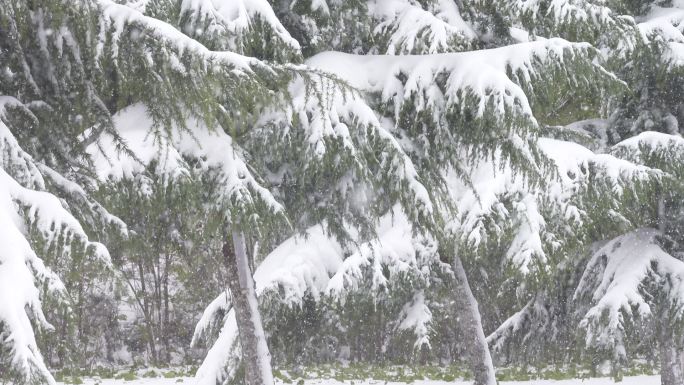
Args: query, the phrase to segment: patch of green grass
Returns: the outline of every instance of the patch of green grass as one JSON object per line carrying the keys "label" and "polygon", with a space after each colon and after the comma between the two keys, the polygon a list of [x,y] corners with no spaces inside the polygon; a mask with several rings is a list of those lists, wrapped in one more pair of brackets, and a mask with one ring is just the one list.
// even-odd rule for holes
{"label": "patch of green grass", "polygon": [[[451,382],[472,379],[468,366],[455,364],[443,366],[431,365],[377,365],[353,363],[351,364],[327,364],[294,368],[284,367],[274,368],[273,375],[285,384],[294,385],[303,385],[303,381],[309,379],[332,379],[347,383],[371,379],[380,382],[398,382],[408,384],[424,379]],[[148,378],[163,377],[169,379],[195,376],[198,366],[177,367],[171,368],[130,367],[126,369],[117,369],[98,366],[92,370],[68,368],[57,371],[54,376],[58,381],[67,384],[79,385],[83,384],[82,378],[116,379],[130,381],[140,378]],[[540,379],[550,380],[585,379],[598,374],[585,364],[572,364],[564,366],[521,366],[499,367],[497,371],[497,380],[502,381],[526,381]],[[658,371],[650,362],[634,362],[618,374],[624,376],[651,375]]]}
{"label": "patch of green grass", "polygon": [[166,371],[162,373],[163,377],[168,379],[173,378],[183,377],[183,373],[179,371],[173,370],[169,370],[171,371]]}
{"label": "patch of green grass", "polygon": [[[149,370],[141,375],[144,378],[155,378],[160,377],[160,373],[154,370]],[[170,377],[165,377],[168,378]]]}
{"label": "patch of green grass", "polygon": [[291,384],[294,380],[289,376],[287,372],[276,369],[274,369],[273,372],[274,377],[281,380],[283,383],[287,384]]}
{"label": "patch of green grass", "polygon": [[82,369],[72,368],[65,368],[58,371],[54,374],[55,379],[60,382],[67,384],[71,384],[78,385],[83,384],[82,377],[87,375],[86,371]]}
{"label": "patch of green grass", "polygon": [[[336,364],[328,364],[294,369],[283,367],[274,370],[274,376],[288,384],[299,383],[298,379],[334,379],[341,382],[347,382],[371,379],[377,381],[409,383],[424,379],[451,382],[458,380],[471,380],[471,374],[467,366],[459,365],[436,366],[432,365],[413,366],[385,365],[373,365],[353,363],[348,365]],[[547,380],[561,380],[590,377],[591,373],[590,368],[574,365],[565,366],[523,366],[501,367],[497,369],[497,380],[502,381],[526,381],[542,379]],[[622,373],[625,376],[632,376],[644,374],[653,374],[654,370],[650,365],[641,363],[633,365]]]}
{"label": "patch of green grass", "polygon": [[115,376],[115,379],[127,381],[132,381],[137,379],[137,376],[135,372],[131,370],[127,372],[119,373]]}
{"label": "patch of green grass", "polygon": [[102,379],[113,379],[116,374],[116,370],[112,368],[108,368],[100,366],[99,366],[93,371],[93,375],[98,377]]}
{"label": "patch of green grass", "polygon": [[283,380],[283,382],[289,383],[296,378],[311,379],[319,379],[332,378],[338,381],[343,381],[350,382],[356,380],[362,380],[371,379],[379,381],[392,382],[412,383],[418,380],[431,379],[447,381],[468,378],[468,372],[458,366],[448,366],[444,367],[432,366],[418,366],[414,367],[394,365],[388,366],[362,364],[354,363],[347,365],[338,365],[334,364],[320,365],[294,370],[288,368],[284,368],[274,371],[274,376]]}
{"label": "patch of green grass", "polygon": [[83,381],[81,377],[77,376],[64,376],[56,380],[67,384],[79,385],[83,384]]}
{"label": "patch of green grass", "polygon": [[638,363],[628,368],[623,368],[623,372],[625,376],[651,375],[655,375],[657,371],[655,367],[648,363]]}
{"label": "patch of green grass", "polygon": [[196,374],[198,367],[195,365],[181,367],[163,368],[146,367],[142,365],[134,365],[127,368],[118,368],[98,366],[90,369],[82,368],[64,368],[57,370],[54,374],[55,379],[59,382],[78,385],[82,384],[82,378],[111,379],[116,379],[130,381],[140,378],[156,378],[163,377],[169,379],[183,377],[192,377]]}

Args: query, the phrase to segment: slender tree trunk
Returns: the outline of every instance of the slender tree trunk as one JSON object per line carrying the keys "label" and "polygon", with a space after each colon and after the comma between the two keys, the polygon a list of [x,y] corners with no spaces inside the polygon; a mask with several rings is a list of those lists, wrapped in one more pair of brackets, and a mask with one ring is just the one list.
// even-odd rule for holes
{"label": "slender tree trunk", "polygon": [[242,349],[242,359],[245,370],[245,385],[273,385],[273,378],[269,352],[258,307],[255,285],[249,265],[249,261],[244,233],[237,231],[232,231],[232,241],[226,235],[224,239],[223,253],[228,272],[228,285],[230,289],[238,327],[240,342]]}
{"label": "slender tree trunk", "polygon": [[483,329],[477,302],[470,288],[464,268],[458,255],[454,255],[453,265],[456,281],[455,296],[454,296],[459,317],[457,324],[465,340],[471,368],[475,380],[474,385],[496,385],[495,373],[492,360]]}
{"label": "slender tree trunk", "polygon": [[142,308],[145,323],[147,331],[146,336],[153,362],[156,366],[158,362],[157,352],[155,340],[155,334],[153,316],[150,307],[150,299],[146,288],[145,271],[143,262],[141,258],[138,262],[138,270],[141,287],[140,290],[140,300],[138,301]]}
{"label": "slender tree trunk", "polygon": [[667,325],[667,321],[663,321],[658,334],[660,348],[661,380],[661,385],[680,385],[684,384],[684,376],[680,359],[682,352],[678,351],[675,337],[672,329]]}
{"label": "slender tree trunk", "polygon": [[[667,310],[661,314],[657,332],[658,336],[660,352],[661,380],[661,385],[680,385],[684,384],[684,368],[681,361],[681,357],[684,353],[678,347],[675,334],[669,324],[668,317],[666,315]],[[658,228],[660,232],[664,234],[667,230],[666,213],[667,207],[664,193],[658,198]]]}
{"label": "slender tree trunk", "polygon": [[163,315],[163,334],[164,334],[166,362],[168,365],[171,361],[171,356],[170,329],[169,325],[170,323],[170,307],[169,288],[169,284],[170,256],[166,254],[165,259],[163,282],[163,289],[164,305]]}
{"label": "slender tree trunk", "polygon": [[152,276],[150,308],[152,324],[156,338],[155,339],[155,343],[157,344],[158,348],[156,355],[157,365],[160,365],[163,353],[163,334],[161,321],[160,298],[159,260],[159,259],[158,255],[151,262],[150,271]]}

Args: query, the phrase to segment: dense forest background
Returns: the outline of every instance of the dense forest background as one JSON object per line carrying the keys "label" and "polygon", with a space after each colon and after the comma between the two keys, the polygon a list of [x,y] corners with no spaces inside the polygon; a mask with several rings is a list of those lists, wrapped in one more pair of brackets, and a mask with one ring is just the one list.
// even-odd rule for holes
{"label": "dense forest background", "polygon": [[495,366],[581,368],[620,376],[647,366],[664,370],[663,383],[676,384],[684,378],[684,123],[684,2],[678,0],[97,0],[0,0],[0,376],[21,383],[52,381],[50,370],[97,367],[199,365],[198,382],[209,385],[239,379],[241,355],[229,286],[232,265],[226,249],[227,229],[241,229],[253,277],[273,367],[289,368],[352,363],[375,365],[467,365],[474,345],[490,349]]}

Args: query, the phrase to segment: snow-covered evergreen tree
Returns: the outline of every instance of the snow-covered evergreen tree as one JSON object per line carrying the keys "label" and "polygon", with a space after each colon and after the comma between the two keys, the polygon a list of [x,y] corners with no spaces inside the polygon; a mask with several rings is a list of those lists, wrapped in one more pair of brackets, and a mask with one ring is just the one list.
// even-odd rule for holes
{"label": "snow-covered evergreen tree", "polygon": [[643,227],[615,238],[593,253],[576,290],[575,297],[592,296],[583,302],[590,308],[580,307],[580,311],[584,314],[581,325],[587,328],[586,340],[589,344],[608,349],[620,360],[638,350],[646,336],[640,334],[638,342],[634,341],[637,330],[652,330],[653,344],[659,346],[662,384],[676,384],[683,380],[681,362],[682,348],[678,342],[681,329],[683,294],[679,282],[684,266],[681,258],[680,241],[682,177],[681,172],[683,143],[681,137],[654,132],[645,132],[618,144],[614,151],[619,156],[663,170],[666,174],[661,187],[651,202],[650,222],[642,223]]}
{"label": "snow-covered evergreen tree", "polygon": [[[35,161],[27,154],[24,169],[17,170],[19,181],[29,186],[25,187],[10,179],[18,186],[8,193],[8,208],[17,205],[14,216],[9,210],[6,217],[28,236],[35,232],[34,248],[42,247],[41,253],[52,253],[61,249],[72,250],[75,242],[87,246],[87,237],[80,223],[89,224],[88,232],[96,232],[111,223],[125,229],[121,222],[109,216],[76,181],[92,190],[98,184],[89,174],[89,161],[84,149],[94,143],[98,147],[103,132],[112,137],[116,147],[128,151],[115,129],[109,112],[131,103],[154,99],[161,102],[148,110],[155,122],[148,133],[158,141],[172,134],[172,127],[184,124],[186,115],[200,117],[210,125],[215,125],[223,110],[222,103],[250,103],[267,95],[257,87],[240,97],[238,91],[220,97],[215,95],[215,89],[235,86],[243,80],[247,89],[258,78],[251,66],[261,67],[257,61],[237,54],[213,52],[160,20],[145,16],[133,8],[107,1],[61,2],[5,2],[2,7],[2,93],[7,101],[3,106],[3,119],[21,135],[15,135],[7,128],[9,155],[19,152],[21,142],[35,154]],[[37,294],[26,289],[26,294],[8,306],[16,319],[8,319],[3,340],[13,344],[7,354],[14,371],[8,375],[20,375],[28,381],[39,374],[51,382],[51,377],[40,358],[26,317],[21,318],[13,307],[29,304],[38,321],[44,320],[38,304]],[[61,192],[72,205],[82,223],[71,217],[56,198],[22,198],[22,189],[49,190]],[[48,277],[31,248],[27,246],[8,256],[16,267],[20,255],[39,277]],[[40,210],[39,205],[44,200],[64,211]],[[16,217],[20,210],[26,210],[27,226],[22,226]],[[8,116],[4,105],[9,105],[21,113]],[[51,187],[43,179],[43,174],[50,178]],[[167,102],[160,101],[162,95],[169,96]],[[32,282],[25,278],[21,283],[27,285]],[[26,239],[15,234],[11,238]],[[97,253],[105,255],[101,247]],[[165,77],[169,82],[158,82]],[[28,275],[20,270],[14,273]]]}
{"label": "snow-covered evergreen tree", "polygon": [[[135,327],[150,363],[167,363],[189,332],[192,318],[173,315],[185,306],[183,292],[201,287],[218,295],[199,321],[192,342],[206,341],[211,348],[197,374],[199,383],[210,385],[232,381],[243,367],[248,384],[272,384],[271,362],[284,365],[336,360],[419,363],[469,360],[477,384],[495,384],[494,362],[525,365],[611,359],[615,374],[646,351],[634,333],[658,346],[664,385],[681,383],[681,345],[669,335],[681,335],[682,151],[680,122],[683,118],[682,2],[552,0],[527,1],[377,0],[123,0],[0,0],[0,133],[4,140],[0,173],[6,174],[4,226],[15,247],[1,255],[0,274],[21,278],[24,296],[8,297],[0,288],[0,332],[10,349],[0,349],[0,363],[12,362],[9,376],[22,382],[51,381],[28,320],[47,326],[46,317],[57,326],[57,337],[40,336],[46,353],[80,349],[87,355],[109,361],[113,349],[103,325],[116,318],[116,294],[134,302],[140,318],[118,327]],[[192,270],[199,265],[216,275],[198,284]],[[80,364],[72,352],[68,361],[58,354],[53,365]],[[103,297],[102,309],[89,305]]]}
{"label": "snow-covered evergreen tree", "polygon": [[[67,304],[69,299],[61,279],[55,272],[45,265],[40,256],[53,255],[59,259],[88,258],[98,261],[105,267],[109,267],[109,254],[102,244],[90,241],[83,227],[67,208],[65,202],[50,192],[49,181],[68,188],[73,196],[87,201],[87,197],[82,189],[30,155],[21,148],[10,127],[19,128],[12,123],[21,116],[37,125],[38,119],[27,105],[12,96],[3,96],[0,100],[0,130],[2,151],[0,175],[2,175],[2,210],[0,214],[3,250],[0,254],[0,280],[2,287],[0,291],[0,362],[3,368],[0,374],[4,380],[22,383],[54,383],[37,345],[33,328],[33,323],[43,330],[55,329],[45,318],[41,304],[41,290],[60,304]],[[80,208],[90,211],[91,207]]]}

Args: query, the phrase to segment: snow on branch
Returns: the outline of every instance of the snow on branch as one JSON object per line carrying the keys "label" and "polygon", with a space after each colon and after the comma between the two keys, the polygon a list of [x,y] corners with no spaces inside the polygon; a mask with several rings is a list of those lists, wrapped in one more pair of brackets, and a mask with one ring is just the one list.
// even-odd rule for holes
{"label": "snow on branch", "polygon": [[225,322],[219,334],[196,373],[195,380],[196,385],[214,385],[227,383],[235,377],[240,367],[241,357],[241,348],[239,342],[238,328],[235,316],[235,312],[231,308],[226,317]]}
{"label": "snow on branch", "polygon": [[492,333],[486,338],[491,350],[511,360],[515,360],[520,357],[510,357],[516,355],[516,352],[509,350],[510,346],[526,346],[528,351],[544,351],[545,338],[557,339],[562,331],[556,318],[553,299],[549,300],[546,293],[536,293],[520,310],[514,313],[508,318]]}
{"label": "snow on branch", "polygon": [[[17,215],[21,215],[26,222],[21,227],[27,231],[34,227],[46,242],[48,246],[57,241],[60,236],[65,235],[70,239],[84,241],[104,263],[109,263],[109,255],[105,247],[101,243],[87,241],[88,237],[81,224],[64,206],[60,199],[46,191],[46,179],[57,182],[79,194],[85,194],[81,187],[67,181],[62,175],[33,160],[30,155],[23,151],[7,124],[3,121],[5,109],[12,105],[17,106],[22,105],[16,99],[5,97],[0,97],[0,147],[1,151],[0,163],[3,183],[3,187],[16,207]],[[107,216],[109,221],[120,223],[118,219],[112,216]]]}
{"label": "snow on branch", "polygon": [[200,319],[196,324],[191,343],[191,346],[198,346],[201,341],[210,341],[213,336],[218,336],[221,330],[228,320],[228,315],[232,308],[232,301],[229,292],[226,290],[213,300],[205,309]]}
{"label": "snow on branch", "polygon": [[495,0],[495,4],[499,10],[509,15],[516,24],[521,24],[536,35],[543,37],[559,36],[574,41],[588,41],[595,43],[600,39],[618,36],[608,36],[615,31],[628,30],[633,23],[630,18],[625,18],[618,15],[599,1],[585,0],[533,0],[529,1],[517,0]]}
{"label": "snow on branch", "polygon": [[379,21],[374,30],[375,34],[383,37],[387,40],[386,47],[382,47],[388,55],[413,54],[431,54],[456,50],[471,47],[478,37],[476,31],[462,19],[455,1],[439,0],[435,2],[428,2],[426,6],[406,0],[373,0],[368,3],[369,14]]}
{"label": "snow on branch", "polygon": [[354,292],[362,288],[366,288],[376,293],[388,289],[389,281],[384,270],[389,270],[389,276],[395,276],[401,274],[414,274],[420,278],[421,274],[417,241],[412,235],[412,226],[403,212],[395,210],[395,215],[389,214],[382,217],[377,229],[377,238],[358,245],[353,253],[347,257],[339,268],[330,279],[325,290],[328,295],[343,301],[347,293]]}
{"label": "snow on branch", "polygon": [[[321,224],[307,230],[303,236],[297,235],[285,241],[266,257],[256,270],[254,276],[257,295],[262,302],[268,299],[286,306],[300,306],[307,293],[318,299],[322,295],[331,275],[337,271],[344,258],[341,246],[329,237]],[[204,313],[195,330],[193,345],[202,340],[212,343],[211,348],[196,375],[197,385],[213,385],[233,378],[241,360],[237,326],[229,295],[225,291],[211,303]],[[217,325],[223,326],[215,341],[207,341],[210,335]]]}
{"label": "snow on branch", "polygon": [[460,237],[462,242],[472,249],[500,244],[505,238],[508,245],[504,259],[525,274],[533,270],[533,266],[544,266],[547,261],[547,252],[554,244],[554,237],[547,232],[546,220],[543,214],[545,190],[527,182],[526,178],[499,157],[483,161],[471,170],[468,181],[464,181],[452,172],[445,173],[450,198],[456,206],[456,214],[448,223],[447,227],[450,232]]}
{"label": "snow on branch", "polygon": [[[384,160],[389,165],[381,164],[382,168],[389,169],[392,177],[400,185],[405,185],[410,192],[408,200],[411,204],[407,207],[416,207],[428,217],[432,212],[432,203],[427,191],[420,180],[417,172],[413,163],[392,134],[381,123],[375,113],[356,90],[346,89],[340,83],[325,76],[312,78],[314,87],[319,90],[314,93],[320,97],[305,96],[303,92],[307,88],[292,90],[294,111],[300,115],[300,121],[304,120],[307,116],[311,116],[309,125],[310,133],[309,140],[316,144],[316,152],[320,151],[322,144],[321,138],[330,134],[341,137],[345,147],[349,147],[353,153],[364,150],[363,147],[373,146],[373,140],[379,142],[379,147],[383,149],[385,154]],[[339,129],[334,134],[331,129],[332,124],[339,125]],[[366,161],[359,156],[359,163],[365,163]]]}
{"label": "snow on branch", "polygon": [[[322,178],[334,184],[321,189],[319,185],[309,187],[319,192],[313,196],[321,200],[320,206],[333,211],[332,216],[316,217],[314,223],[325,221],[330,224],[343,221],[337,214],[363,212],[374,198],[372,194],[382,182],[397,188],[391,194],[397,196],[411,217],[430,218],[433,213],[432,201],[413,163],[394,136],[380,121],[361,93],[333,75],[303,66],[289,66],[293,78],[288,87],[287,98],[290,102],[283,105],[275,105],[265,111],[249,133],[249,148],[256,150],[268,146],[272,149],[271,153],[255,158],[254,162],[267,162],[261,167],[270,168],[276,165],[285,167],[277,170],[272,170],[274,184],[281,184],[284,178],[294,179],[305,178],[299,185],[305,186]],[[311,190],[289,194],[296,196],[310,196]],[[297,168],[292,167],[292,162],[303,165]],[[302,159],[295,161],[291,158],[296,156]]]}
{"label": "snow on branch", "polygon": [[4,183],[0,191],[0,241],[4,247],[0,254],[0,344],[9,349],[11,366],[8,370],[15,373],[18,379],[27,383],[42,381],[51,385],[56,384],[45,364],[37,346],[31,320],[35,321],[40,327],[50,330],[52,326],[47,322],[42,312],[37,281],[48,281],[53,290],[64,290],[60,280],[51,271],[47,269],[36,255],[22,232],[22,223],[11,197],[4,184],[12,179],[0,169],[0,182]]}
{"label": "snow on branch", "polygon": [[565,230],[582,228],[590,218],[588,213],[596,203],[585,198],[586,189],[598,189],[617,206],[624,191],[635,188],[635,182],[657,181],[664,174],[660,170],[648,167],[608,154],[597,154],[577,143],[547,138],[539,138],[535,144],[551,166],[542,187],[530,184],[509,165],[497,158],[483,162],[471,171],[468,183],[452,173],[446,173],[450,198],[456,203],[457,214],[448,224],[449,231],[461,235],[463,241],[471,247],[485,247],[489,244],[498,245],[502,239],[507,239],[506,261],[510,262],[525,275],[540,266],[549,267],[549,257],[562,246]]}
{"label": "snow on branch", "polygon": [[650,13],[640,20],[638,27],[642,38],[645,42],[652,41],[665,44],[667,48],[664,59],[668,60],[671,66],[681,67],[684,66],[684,4],[680,2],[675,2],[672,7],[652,6]]}
{"label": "snow on branch", "polygon": [[612,147],[611,153],[620,158],[625,159],[640,164],[651,164],[655,160],[661,161],[657,164],[651,166],[655,167],[661,167],[665,171],[669,171],[670,166],[676,166],[680,160],[684,160],[684,139],[680,136],[651,131],[646,131],[618,143]]}
{"label": "snow on branch", "polygon": [[[381,94],[384,101],[394,102],[396,114],[403,103],[408,103],[415,94],[416,111],[420,111],[433,106],[453,105],[460,106],[466,92],[472,93],[476,100],[475,114],[481,116],[490,102],[498,113],[504,113],[506,107],[519,108],[523,114],[531,115],[531,110],[524,92],[506,76],[507,53],[513,53],[508,46],[500,49],[473,52],[415,56],[354,55],[335,52],[327,52],[319,54],[308,60],[309,65],[334,73],[350,83],[354,87],[360,90]],[[438,80],[445,77],[443,93],[437,86]]]}
{"label": "snow on branch", "polygon": [[[219,49],[245,53],[253,40],[261,39],[260,35],[250,39],[249,35],[254,29],[258,28],[255,24],[263,23],[271,30],[282,47],[280,51],[285,50],[298,54],[300,50],[299,42],[292,37],[279,20],[267,0],[239,0],[230,2],[215,0],[183,0],[180,7],[181,29],[191,36],[195,36],[200,41],[205,40],[207,35],[211,36],[218,44]],[[264,44],[274,44],[274,41],[269,41]]]}
{"label": "snow on branch", "polygon": [[[571,43],[559,38],[519,44],[493,49],[468,52],[412,56],[355,55],[326,51],[307,60],[308,65],[336,74],[357,89],[378,95],[390,115],[398,124],[403,113],[411,112],[415,116],[424,116],[434,128],[444,132],[444,136],[464,140],[466,133],[451,133],[454,123],[444,127],[445,121],[472,118],[478,123],[489,119],[503,131],[499,136],[510,137],[510,147],[519,147],[515,141],[524,141],[527,136],[526,132],[535,128],[537,124],[531,105],[537,98],[554,97],[543,92],[551,81],[555,87],[570,87],[576,89],[592,89],[605,82],[616,82],[615,77],[593,60],[596,52],[588,43]],[[491,129],[467,134],[479,138]],[[583,76],[576,75],[572,68],[582,68]]]}
{"label": "snow on branch", "polygon": [[[45,365],[36,344],[32,322],[48,331],[52,329],[42,313],[38,287],[42,287],[62,300],[66,299],[65,288],[58,276],[47,268],[37,254],[45,251],[50,246],[64,242],[62,252],[67,256],[73,243],[82,244],[105,264],[109,264],[109,254],[104,246],[96,242],[90,242],[82,226],[63,205],[60,199],[46,191],[41,166],[20,148],[4,119],[5,109],[11,106],[21,107],[19,102],[3,96],[0,105],[0,144],[2,148],[0,160],[0,243],[3,247],[0,254],[0,343],[9,349],[11,367],[8,371],[21,382],[42,382],[54,385],[54,380]],[[46,244],[44,249],[34,250],[33,237],[37,237]],[[54,180],[55,175],[49,175]]]}
{"label": "snow on branch", "polygon": [[594,253],[588,263],[574,296],[578,300],[588,301],[590,307],[583,315],[581,326],[587,330],[587,344],[604,347],[616,347],[618,352],[625,352],[622,343],[627,319],[649,319],[652,315],[652,306],[661,305],[652,303],[653,293],[646,293],[641,289],[651,280],[660,278],[667,279],[669,285],[658,285],[665,292],[666,304],[679,312],[680,317],[684,303],[684,262],[665,252],[658,244],[659,231],[651,228],[641,228],[612,239]]}
{"label": "snow on branch", "polygon": [[414,350],[419,350],[424,347],[430,347],[430,335],[431,331],[430,324],[432,320],[432,313],[427,305],[424,292],[421,290],[416,292],[411,302],[406,303],[401,312],[399,319],[400,321],[397,326],[397,330],[408,330],[413,332],[417,338],[414,344]]}
{"label": "snow on branch", "polygon": [[[145,106],[140,103],[123,109],[113,116],[114,125],[121,138],[126,141],[133,156],[116,151],[116,141],[107,134],[103,134],[99,141],[87,148],[93,159],[99,179],[103,182],[131,179],[138,175],[144,174],[149,166],[155,165],[154,174],[172,180],[190,175],[189,160],[197,161],[196,167],[207,173],[217,172],[221,187],[219,201],[220,205],[230,204],[229,209],[244,212],[251,210],[258,202],[262,202],[274,213],[280,212],[283,208],[267,188],[263,187],[247,166],[243,158],[242,150],[235,145],[231,137],[221,128],[212,130],[196,117],[188,117],[182,130],[179,124],[166,128],[170,133],[169,137],[155,137],[153,129],[155,125]],[[146,188],[142,186],[141,192],[145,194]]]}
{"label": "snow on branch", "polygon": [[[251,73],[251,66],[258,64],[258,60],[227,51],[211,51],[197,41],[189,37],[171,25],[158,19],[146,16],[136,9],[115,2],[111,0],[93,0],[99,11],[100,32],[96,58],[102,56],[106,43],[111,42],[112,46],[112,54],[115,59],[119,56],[119,41],[129,26],[140,28],[142,32],[147,32],[160,41],[167,44],[172,51],[167,53],[173,52],[180,57],[188,50],[204,60],[204,65],[208,66],[215,62],[231,66],[239,73]],[[108,39],[108,33],[112,33]]]}
{"label": "snow on branch", "polygon": [[25,105],[14,97],[0,95],[0,155],[0,167],[12,176],[16,180],[24,186],[32,188],[41,189],[45,189],[45,182],[41,173],[31,156],[21,149],[16,139],[9,129],[7,125],[1,122],[7,120],[7,114],[9,110],[18,109],[30,119],[38,120]]}
{"label": "snow on branch", "polygon": [[661,171],[644,166],[607,154],[597,154],[577,143],[545,138],[540,138],[539,143],[544,152],[553,160],[558,171],[559,181],[551,186],[549,195],[556,201],[564,201],[573,190],[570,185],[586,185],[591,182],[591,177],[603,178],[612,185],[613,191],[619,194],[623,192],[625,188],[630,186],[630,181],[637,179],[644,180],[662,175]]}

